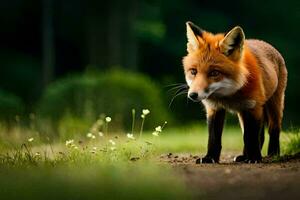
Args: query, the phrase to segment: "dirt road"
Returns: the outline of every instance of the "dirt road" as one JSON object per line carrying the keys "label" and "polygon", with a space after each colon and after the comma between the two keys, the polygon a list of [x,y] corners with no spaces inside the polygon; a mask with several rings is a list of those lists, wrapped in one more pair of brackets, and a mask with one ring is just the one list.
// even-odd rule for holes
{"label": "dirt road", "polygon": [[195,164],[197,156],[182,154],[177,155],[170,154],[161,156],[161,160],[165,162],[169,162],[184,179],[188,187],[192,192],[195,199],[229,199],[227,200],[268,199],[273,200],[282,199],[287,200],[300,199],[300,156],[288,157],[279,162],[272,162],[268,160],[264,160],[264,162],[259,164],[241,164],[233,163],[233,154],[229,153],[222,157],[220,164]]}

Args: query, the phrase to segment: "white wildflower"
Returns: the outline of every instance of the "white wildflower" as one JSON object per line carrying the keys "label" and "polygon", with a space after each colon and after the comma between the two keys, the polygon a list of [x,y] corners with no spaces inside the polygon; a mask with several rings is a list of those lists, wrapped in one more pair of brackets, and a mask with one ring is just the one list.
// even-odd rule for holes
{"label": "white wildflower", "polygon": [[98,134],[101,138],[102,137],[104,136],[103,132],[98,132]]}
{"label": "white wildflower", "polygon": [[135,139],[136,138],[132,135],[134,134],[127,133],[127,138],[131,139]]}
{"label": "white wildflower", "polygon": [[148,109],[143,109],[142,112],[144,116],[145,114],[145,116],[149,114],[150,112],[150,110]]}
{"label": "white wildflower", "polygon": [[155,131],[158,132],[162,132],[162,128],[163,127],[159,126],[155,128]]}
{"label": "white wildflower", "polygon": [[67,146],[69,146],[74,143],[74,142],[73,138],[72,140],[67,140],[65,144]]}
{"label": "white wildflower", "polygon": [[95,139],[96,138],[95,135],[91,134],[93,133],[88,133],[87,136],[88,138]]}
{"label": "white wildflower", "polygon": [[109,143],[110,141],[111,145],[115,145],[116,143],[112,140],[110,138]]}
{"label": "white wildflower", "polygon": [[91,133],[87,133],[87,137],[90,138],[92,138],[93,134]]}
{"label": "white wildflower", "polygon": [[111,117],[106,117],[105,120],[107,123],[111,122],[112,118],[111,120]]}
{"label": "white wildflower", "polygon": [[33,136],[32,138],[30,138],[29,137],[28,142],[33,142],[34,140]]}

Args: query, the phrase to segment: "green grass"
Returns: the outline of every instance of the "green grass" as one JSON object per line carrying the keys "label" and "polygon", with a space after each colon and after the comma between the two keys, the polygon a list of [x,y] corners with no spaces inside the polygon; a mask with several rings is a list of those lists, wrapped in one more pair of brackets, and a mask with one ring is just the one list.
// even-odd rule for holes
{"label": "green grass", "polygon": [[[165,130],[157,142],[157,152],[160,153],[172,152],[172,153],[176,152],[181,153],[191,153],[204,154],[206,150],[207,146],[208,135],[206,126],[200,126],[194,125],[196,126],[191,126],[182,128],[170,129]],[[223,136],[223,151],[241,151],[243,146],[242,141],[242,135],[239,129],[231,127],[227,127],[224,131]]]}
{"label": "green grass", "polygon": [[[155,141],[145,143],[144,140],[130,140],[124,137],[111,135],[92,139],[84,137],[74,141],[74,145],[67,145],[58,141],[52,144],[42,143],[40,139],[35,139],[31,142],[24,140],[24,144],[19,147],[15,144],[10,143],[11,146],[2,147],[0,158],[0,196],[6,199],[189,199],[190,195],[181,178],[176,176],[172,169],[166,164],[158,163],[155,157]],[[108,140],[113,139],[116,144],[112,145]]]}
{"label": "green grass", "polygon": [[0,185],[0,191],[1,199],[91,199],[188,199],[189,195],[180,179],[175,176],[170,169],[165,166],[156,166],[152,164],[140,163],[134,164],[129,164],[119,163],[119,165],[74,165],[79,163],[74,163],[70,166],[42,167],[33,167],[22,169],[0,169],[0,176],[1,180]]}
{"label": "green grass", "polygon": [[298,133],[292,133],[284,135],[286,138],[285,142],[283,146],[284,146],[284,154],[291,155],[299,154],[300,152],[300,134]]}
{"label": "green grass", "polygon": [[[0,146],[0,196],[4,199],[190,199],[190,191],[186,187],[182,178],[175,174],[174,170],[166,163],[159,162],[159,155],[169,153],[189,153],[195,155],[205,155],[207,143],[207,126],[190,126],[183,128],[165,128],[157,138],[150,133],[143,133],[142,138],[134,140],[127,138],[125,133],[108,133],[101,137],[97,135],[95,139],[88,138],[85,133],[74,138],[74,142],[66,146],[65,141],[58,138],[53,141],[38,134],[34,131],[26,130],[16,127],[8,134],[2,132]],[[242,152],[243,143],[241,131],[236,127],[226,127],[223,134],[223,152],[238,153]],[[281,139],[283,153],[299,153],[299,134],[283,133]],[[266,140],[263,151],[265,156],[268,138],[266,133]],[[27,140],[31,137],[35,138],[31,143]],[[139,133],[133,135],[138,138]]]}

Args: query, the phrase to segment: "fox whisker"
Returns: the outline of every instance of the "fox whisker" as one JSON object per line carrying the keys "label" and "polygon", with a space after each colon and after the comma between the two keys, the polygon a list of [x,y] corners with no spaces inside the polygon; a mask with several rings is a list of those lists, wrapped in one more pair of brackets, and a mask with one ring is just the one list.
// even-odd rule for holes
{"label": "fox whisker", "polygon": [[183,85],[187,85],[184,83],[173,83],[175,84],[170,84],[163,87],[166,88],[176,86]]}
{"label": "fox whisker", "polygon": [[172,92],[174,90],[180,89],[178,90],[188,89],[188,87],[185,83],[185,85],[182,85],[171,88],[167,91],[167,93]]}
{"label": "fox whisker", "polygon": [[170,108],[172,104],[176,97],[180,96],[181,95],[186,94],[189,92],[185,89],[183,90],[181,89],[180,89],[176,91],[175,94],[171,100],[169,104],[169,108]]}

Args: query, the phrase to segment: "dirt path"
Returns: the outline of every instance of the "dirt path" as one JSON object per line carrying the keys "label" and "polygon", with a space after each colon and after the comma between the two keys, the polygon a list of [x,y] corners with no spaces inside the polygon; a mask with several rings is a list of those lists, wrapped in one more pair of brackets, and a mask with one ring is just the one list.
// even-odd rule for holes
{"label": "dirt path", "polygon": [[234,154],[229,153],[221,158],[221,164],[195,164],[195,160],[199,157],[196,156],[183,154],[176,155],[170,154],[161,156],[162,161],[171,163],[178,172],[184,179],[189,189],[191,189],[195,199],[226,199],[231,200],[236,199],[240,200],[245,199],[268,199],[272,200],[276,199],[293,200],[300,200],[300,156],[286,158],[281,162],[275,163],[265,160],[264,163],[256,164],[237,164],[232,162]]}

